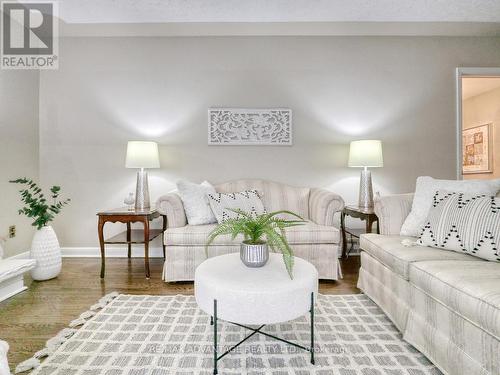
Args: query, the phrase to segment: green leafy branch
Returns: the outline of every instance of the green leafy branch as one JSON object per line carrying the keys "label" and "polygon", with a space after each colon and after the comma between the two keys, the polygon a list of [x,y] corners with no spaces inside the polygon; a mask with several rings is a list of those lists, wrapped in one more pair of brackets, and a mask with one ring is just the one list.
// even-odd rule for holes
{"label": "green leafy branch", "polygon": [[20,215],[24,215],[30,218],[34,218],[32,225],[39,229],[45,226],[50,222],[54,220],[55,216],[60,213],[63,207],[69,203],[71,199],[62,200],[58,200],[61,188],[58,186],[52,186],[50,189],[50,203],[36,182],[30,179],[24,178],[19,178],[8,182],[23,185],[25,185],[23,189],[19,190],[21,197],[21,201],[26,205],[17,211]]}
{"label": "green leafy branch", "polygon": [[[300,216],[290,211],[285,210],[262,214],[255,217],[248,213],[238,209],[232,211],[238,214],[237,218],[229,219],[219,225],[209,234],[205,248],[206,253],[208,257],[208,247],[218,236],[225,235],[230,235],[233,241],[239,234],[243,235],[245,242],[251,244],[262,244],[266,242],[273,252],[281,253],[290,278],[293,279],[293,273],[294,257],[293,252],[287,241],[285,230],[287,228],[304,224],[305,222]],[[288,220],[277,217],[282,214],[288,214],[300,220]]]}

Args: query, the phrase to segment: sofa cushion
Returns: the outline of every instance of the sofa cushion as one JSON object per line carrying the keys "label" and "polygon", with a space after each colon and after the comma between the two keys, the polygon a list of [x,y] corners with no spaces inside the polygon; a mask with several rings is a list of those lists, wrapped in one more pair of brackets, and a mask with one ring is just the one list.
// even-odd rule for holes
{"label": "sofa cushion", "polygon": [[413,263],[410,270],[410,282],[415,286],[484,330],[500,339],[500,264],[479,260],[477,261],[432,261]]}
{"label": "sofa cushion", "polygon": [[[286,228],[287,238],[290,244],[338,244],[340,236],[337,228],[329,226],[321,226],[311,222],[308,222],[304,225]],[[165,231],[164,241],[166,246],[194,246],[205,245],[208,235],[216,226],[214,223],[209,225],[187,226],[175,228],[170,228]],[[242,237],[238,236],[235,240],[232,240],[230,235],[225,236],[218,236],[213,243],[215,245],[235,245],[242,241]]]}
{"label": "sofa cushion", "polygon": [[405,237],[397,235],[393,236],[380,235],[376,234],[362,234],[360,241],[360,248],[368,253],[394,272],[409,281],[409,265],[415,262],[434,260],[446,260],[477,261],[482,262],[482,260],[469,255],[428,247],[416,245],[410,246],[405,246],[401,243],[403,239],[408,239],[415,241],[415,237]]}

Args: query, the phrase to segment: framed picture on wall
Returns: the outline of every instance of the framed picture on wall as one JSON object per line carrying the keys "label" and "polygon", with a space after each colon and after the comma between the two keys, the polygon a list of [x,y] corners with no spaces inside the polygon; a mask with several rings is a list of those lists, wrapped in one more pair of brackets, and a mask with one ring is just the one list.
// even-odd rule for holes
{"label": "framed picture on wall", "polygon": [[486,173],[492,173],[492,148],[491,141],[492,135],[491,133],[492,123],[478,126],[472,128],[464,129],[462,133],[463,174]]}

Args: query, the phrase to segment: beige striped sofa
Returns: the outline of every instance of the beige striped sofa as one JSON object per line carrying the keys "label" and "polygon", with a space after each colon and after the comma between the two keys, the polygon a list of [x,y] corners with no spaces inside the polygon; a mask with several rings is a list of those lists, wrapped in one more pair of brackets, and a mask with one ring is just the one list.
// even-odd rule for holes
{"label": "beige striped sofa", "polygon": [[[306,259],[316,266],[320,278],[336,280],[339,275],[338,257],[341,240],[339,229],[335,226],[339,212],[344,206],[343,199],[338,195],[325,189],[301,187],[294,187],[280,183],[264,180],[238,180],[214,186],[218,192],[235,192],[252,189],[257,189],[262,196],[264,205],[268,212],[280,210],[289,210],[298,214],[306,220],[308,224],[287,229],[287,238],[296,256]],[[217,225],[188,225],[182,202],[178,194],[174,192],[159,198],[156,204],[158,210],[167,216],[167,229],[164,236],[164,240],[166,247],[166,257],[162,278],[166,281],[189,281],[194,279],[195,268],[206,259],[204,247],[209,233]],[[228,236],[221,236],[216,239],[209,249],[209,256],[221,255],[239,251],[239,245],[243,238],[237,237],[234,241]]]}
{"label": "beige striped sofa", "polygon": [[422,246],[403,246],[401,242],[405,237],[414,242],[415,238],[399,236],[401,226],[411,209],[413,195],[406,194],[377,198],[375,205],[375,211],[380,221],[380,235],[372,234],[362,235],[360,240],[361,254],[361,265],[358,287],[381,307],[402,333],[404,339],[424,354],[443,372],[450,375],[500,375],[500,263],[490,262],[464,254]]}

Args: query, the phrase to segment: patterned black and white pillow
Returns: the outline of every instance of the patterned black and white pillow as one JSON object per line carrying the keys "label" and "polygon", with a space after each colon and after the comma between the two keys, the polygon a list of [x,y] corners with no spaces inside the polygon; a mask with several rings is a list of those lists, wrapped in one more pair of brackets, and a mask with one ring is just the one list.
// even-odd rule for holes
{"label": "patterned black and white pillow", "polygon": [[484,195],[470,195],[458,192],[438,191],[434,194],[433,202],[424,227],[421,232],[418,242],[422,245],[465,253],[491,261],[500,261],[500,198]]}
{"label": "patterned black and white pillow", "polygon": [[228,219],[237,218],[241,216],[233,211],[238,209],[248,213],[255,217],[266,212],[262,201],[257,190],[247,190],[242,192],[230,193],[217,193],[207,194],[211,208],[218,222],[218,223],[222,223]]}

